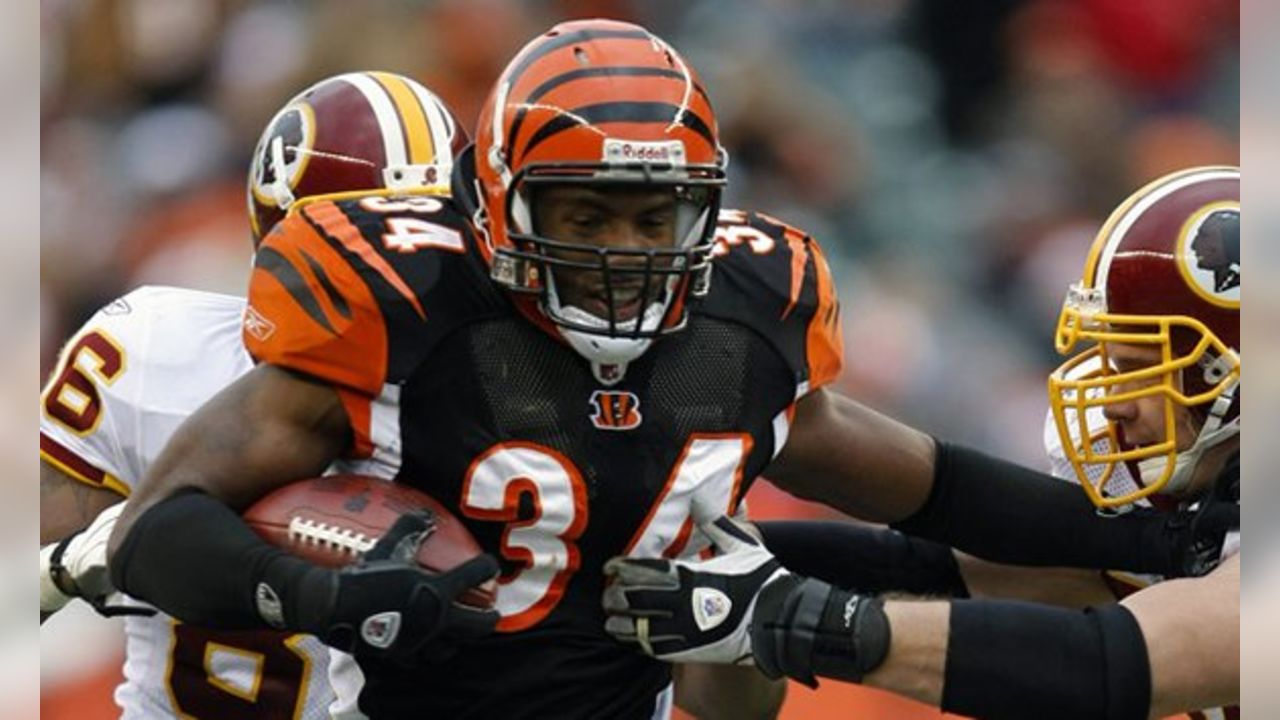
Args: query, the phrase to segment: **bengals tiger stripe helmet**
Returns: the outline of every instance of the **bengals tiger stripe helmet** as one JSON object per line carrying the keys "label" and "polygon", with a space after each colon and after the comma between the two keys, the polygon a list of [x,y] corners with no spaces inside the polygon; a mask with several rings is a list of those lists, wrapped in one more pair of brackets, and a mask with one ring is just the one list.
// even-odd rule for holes
{"label": "bengals tiger stripe helmet", "polygon": [[406,77],[388,72],[355,72],[323,79],[290,100],[268,123],[257,144],[248,178],[247,191],[250,221],[255,248],[267,232],[300,200],[339,193],[382,189],[447,194],[454,158],[470,140],[446,104],[422,85]]}
{"label": "bengals tiger stripe helmet", "polygon": [[[705,294],[709,281],[714,230],[727,163],[711,104],[693,69],[672,47],[640,26],[609,20],[563,22],[527,44],[503,71],[482,110],[478,123],[475,161],[479,200],[477,218],[492,278],[505,289],[536,299],[538,308],[577,352],[587,357],[601,382],[617,382],[627,363],[642,354],[654,337],[682,328],[687,319],[686,298]],[[677,224],[674,248],[606,248],[561,241],[537,233],[531,196],[540,187],[565,184],[670,187],[675,195]],[[555,286],[555,272],[594,272],[603,275],[608,318],[560,303]],[[643,286],[639,316],[620,322],[615,312],[615,285]]]}
{"label": "bengals tiger stripe helmet", "polygon": [[[1236,167],[1198,167],[1162,177],[1136,192],[1111,215],[1097,236],[1087,258],[1082,280],[1070,286],[1057,326],[1055,342],[1060,354],[1076,353],[1051,374],[1048,383],[1051,408],[1065,452],[1090,499],[1099,507],[1118,507],[1155,493],[1176,494],[1186,491],[1203,451],[1238,434],[1240,402],[1240,259],[1239,246],[1240,172]],[[1089,432],[1085,411],[1151,397],[1163,402],[1163,439],[1138,446],[1126,441],[1118,424],[1109,420],[1101,430]],[[1159,348],[1160,361],[1148,367],[1118,369],[1111,359],[1114,346],[1139,344]],[[1175,421],[1178,406],[1189,408],[1201,427],[1191,446],[1178,449]],[[1134,491],[1110,497],[1102,489],[1121,462],[1141,487]]]}

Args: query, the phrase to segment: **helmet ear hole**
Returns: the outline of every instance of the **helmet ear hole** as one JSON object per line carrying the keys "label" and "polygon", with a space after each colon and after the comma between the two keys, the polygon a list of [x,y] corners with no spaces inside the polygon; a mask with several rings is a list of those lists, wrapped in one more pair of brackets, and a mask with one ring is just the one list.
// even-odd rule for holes
{"label": "helmet ear hole", "polygon": [[1197,363],[1203,368],[1203,378],[1205,383],[1210,386],[1216,385],[1224,380],[1229,374],[1234,366],[1234,361],[1224,356],[1215,356],[1207,352]]}

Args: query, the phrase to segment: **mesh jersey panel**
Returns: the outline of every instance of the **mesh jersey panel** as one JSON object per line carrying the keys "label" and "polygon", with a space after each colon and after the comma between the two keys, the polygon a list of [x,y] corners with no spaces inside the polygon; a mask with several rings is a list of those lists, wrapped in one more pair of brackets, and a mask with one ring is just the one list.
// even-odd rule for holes
{"label": "mesh jersey panel", "polygon": [[[365,668],[368,684],[359,704],[366,713],[390,716],[425,708],[443,717],[650,717],[655,695],[669,682],[669,668],[615,642],[603,632],[603,562],[623,552],[660,496],[692,435],[749,434],[740,495],[772,456],[772,418],[792,402],[795,376],[765,338],[740,324],[694,315],[685,331],[663,338],[630,366],[623,381],[608,390],[633,393],[639,400],[640,426],[626,431],[601,430],[592,425],[590,397],[600,388],[584,360],[565,345],[518,316],[474,321],[443,340],[406,385],[400,403],[405,466],[398,477],[458,509],[461,501],[461,481],[476,458],[499,443],[518,441],[550,447],[574,464],[586,484],[589,521],[577,543],[581,561],[556,609],[538,624],[517,633],[500,633],[467,647],[445,665],[424,673],[407,673],[383,666]],[[506,524],[463,518],[483,547],[500,557]],[[521,497],[521,518],[533,519],[533,498]],[[504,572],[519,571],[519,566],[503,559]]]}

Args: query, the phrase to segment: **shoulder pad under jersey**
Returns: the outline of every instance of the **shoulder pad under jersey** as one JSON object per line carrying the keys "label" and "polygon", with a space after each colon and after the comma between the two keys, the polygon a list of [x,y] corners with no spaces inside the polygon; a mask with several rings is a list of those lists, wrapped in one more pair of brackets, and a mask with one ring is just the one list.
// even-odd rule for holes
{"label": "shoulder pad under jersey", "polygon": [[762,213],[725,209],[719,219],[710,292],[695,312],[747,324],[768,339],[796,373],[797,398],[830,382],[838,376],[843,366],[843,349],[839,303],[830,270],[819,244],[809,234]]}
{"label": "shoulder pad under jersey", "polygon": [[297,370],[321,380],[371,397],[379,394],[385,384],[401,382],[413,371],[435,340],[464,320],[499,309],[501,301],[477,252],[471,226],[448,198],[429,196],[394,197],[375,193],[345,199],[316,202],[299,207],[269,233],[256,255],[244,328],[245,345],[257,360]]}
{"label": "shoulder pad under jersey", "polygon": [[245,304],[243,298],[179,288],[150,286],[139,288],[103,307],[69,339],[41,395],[40,448],[42,459],[80,481],[128,494],[186,416],[252,366],[240,340],[240,328]]}

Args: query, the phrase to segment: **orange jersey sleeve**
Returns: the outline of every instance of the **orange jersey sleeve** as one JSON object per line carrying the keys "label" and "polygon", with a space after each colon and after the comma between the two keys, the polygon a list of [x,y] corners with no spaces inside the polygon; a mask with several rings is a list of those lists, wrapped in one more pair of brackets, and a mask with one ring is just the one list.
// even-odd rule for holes
{"label": "orange jersey sleeve", "polygon": [[[469,225],[446,198],[420,197],[392,199],[373,193],[301,206],[267,234],[255,257],[243,327],[244,344],[255,360],[291,369],[335,386],[353,427],[355,455],[368,455],[377,443],[373,436],[375,407],[398,404],[396,387],[416,372],[436,342],[460,322],[494,309],[487,272],[474,255]],[[381,413],[396,412],[388,406]]]}
{"label": "orange jersey sleeve", "polygon": [[810,391],[836,380],[843,368],[843,344],[841,316],[836,290],[829,266],[817,242],[809,238],[806,245],[813,270],[815,299],[808,321],[806,333],[806,357]]}
{"label": "orange jersey sleeve", "polygon": [[[265,238],[255,257],[244,324],[244,342],[254,360],[293,369],[327,382],[371,396],[378,395],[386,379],[389,353],[388,330],[381,303],[343,251],[348,244],[357,248],[365,241],[333,205],[325,202],[284,219]],[[325,223],[316,221],[317,216],[334,230],[349,236],[340,239],[327,232]]]}

